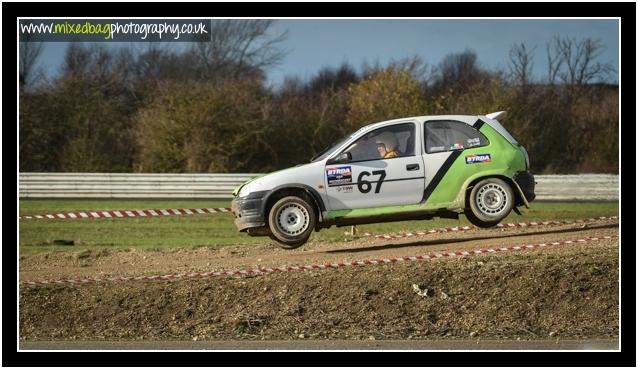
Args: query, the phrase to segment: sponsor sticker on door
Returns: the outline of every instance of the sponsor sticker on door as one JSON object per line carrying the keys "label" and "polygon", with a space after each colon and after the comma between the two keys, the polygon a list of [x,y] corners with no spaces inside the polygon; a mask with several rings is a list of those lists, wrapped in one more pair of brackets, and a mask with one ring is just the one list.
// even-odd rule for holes
{"label": "sponsor sticker on door", "polygon": [[353,186],[351,185],[347,185],[345,186],[339,186],[335,189],[339,192],[342,193],[352,193],[353,191]]}
{"label": "sponsor sticker on door", "polygon": [[351,166],[342,166],[338,167],[327,167],[326,171],[328,186],[332,186],[339,185],[348,184],[352,183],[352,175]]}
{"label": "sponsor sticker on door", "polygon": [[487,163],[491,162],[491,155],[489,154],[473,154],[465,157],[466,164]]}

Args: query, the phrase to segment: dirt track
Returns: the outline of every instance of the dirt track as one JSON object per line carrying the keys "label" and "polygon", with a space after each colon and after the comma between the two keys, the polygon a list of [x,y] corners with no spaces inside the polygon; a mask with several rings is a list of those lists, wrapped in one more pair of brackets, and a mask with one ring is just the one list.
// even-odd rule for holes
{"label": "dirt track", "polygon": [[[476,257],[319,271],[274,274],[248,278],[224,278],[170,282],[106,283],[82,286],[54,286],[42,288],[20,288],[20,335],[22,340],[156,340],[269,339],[424,339],[441,338],[524,339],[571,338],[575,339],[614,338],[618,336],[618,239],[576,245],[549,247],[539,250]],[[291,251],[277,249],[272,246],[207,248],[169,252],[121,252],[97,255],[50,254],[24,257],[20,261],[21,280],[78,276],[155,274],[297,264],[414,255],[443,250],[456,250],[575,239],[588,236],[617,235],[617,222],[607,221],[587,225],[501,230],[476,230],[460,233],[438,234],[398,241],[387,241],[370,238],[335,244],[310,243],[303,248]],[[429,291],[422,297],[415,293],[412,284]]]}
{"label": "dirt track", "polygon": [[229,246],[214,248],[203,248],[155,252],[149,251],[109,252],[105,250],[98,253],[69,253],[61,252],[24,256],[20,260],[20,281],[77,277],[118,276],[132,276],[166,274],[178,272],[194,272],[251,268],[259,266],[275,266],[358,260],[372,258],[383,258],[418,255],[443,250],[460,250],[574,239],[588,236],[617,234],[618,220],[607,220],[575,225],[553,226],[539,226],[521,229],[517,228],[486,230],[476,229],[463,232],[440,233],[419,237],[390,241],[368,237],[348,242],[328,243],[311,242],[298,249],[286,250],[276,247],[265,237],[263,245],[247,246]]}

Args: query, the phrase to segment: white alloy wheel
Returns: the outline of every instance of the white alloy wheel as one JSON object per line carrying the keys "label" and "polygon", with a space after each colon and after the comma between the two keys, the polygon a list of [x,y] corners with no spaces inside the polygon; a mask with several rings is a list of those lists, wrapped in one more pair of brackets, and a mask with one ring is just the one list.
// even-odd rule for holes
{"label": "white alloy wheel", "polygon": [[469,198],[469,209],[466,209],[465,214],[472,224],[481,227],[492,227],[508,216],[514,205],[515,201],[513,190],[509,184],[503,180],[498,178],[486,178],[475,184],[471,191]]}
{"label": "white alloy wheel", "polygon": [[311,204],[312,200],[305,197],[291,196],[287,196],[276,201],[270,209],[268,215],[268,222],[271,233],[271,238],[282,248],[290,249],[298,247],[304,244],[309,238],[315,228],[316,220],[316,211]]}
{"label": "white alloy wheel", "polygon": [[494,183],[490,183],[481,187],[476,194],[476,200],[477,208],[485,215],[493,217],[496,217],[500,215],[508,209],[508,202],[511,201],[507,192],[501,185]]}
{"label": "white alloy wheel", "polygon": [[310,222],[310,218],[308,210],[296,203],[289,203],[279,209],[276,216],[277,222],[277,226],[283,234],[294,237],[305,232],[308,227]]}

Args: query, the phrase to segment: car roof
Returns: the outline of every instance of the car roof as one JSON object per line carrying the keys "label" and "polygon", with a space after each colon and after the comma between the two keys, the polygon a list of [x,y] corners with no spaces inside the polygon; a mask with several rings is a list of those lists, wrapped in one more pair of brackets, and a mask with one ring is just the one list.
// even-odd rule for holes
{"label": "car roof", "polygon": [[[506,112],[498,112],[485,115],[440,115],[418,116],[405,117],[373,123],[360,127],[359,129],[351,134],[339,146],[334,148],[328,156],[330,157],[339,152],[348,144],[351,139],[360,137],[377,128],[402,122],[415,121],[419,123],[430,120],[452,120],[462,122],[471,125],[475,123],[477,119],[482,119],[491,125],[490,121],[499,122],[494,119],[504,114]],[[506,130],[501,126],[499,132]],[[512,136],[507,133],[510,138]]]}
{"label": "car roof", "polygon": [[370,124],[361,127],[358,131],[367,131],[375,129],[383,126],[410,120],[415,121],[422,122],[428,120],[452,120],[464,122],[467,124],[471,124],[467,122],[468,118],[475,119],[481,117],[478,115],[432,115],[430,116],[418,116],[406,117],[383,121]]}

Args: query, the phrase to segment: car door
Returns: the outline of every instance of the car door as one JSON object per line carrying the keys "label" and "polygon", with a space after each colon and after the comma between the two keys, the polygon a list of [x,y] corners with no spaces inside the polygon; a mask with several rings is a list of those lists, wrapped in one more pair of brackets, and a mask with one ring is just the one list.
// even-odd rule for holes
{"label": "car door", "polygon": [[[345,148],[340,154],[350,153],[350,159],[337,163],[327,162],[325,169],[325,184],[330,210],[355,209],[400,205],[418,204],[422,198],[424,187],[424,173],[423,158],[421,154],[421,131],[414,122],[403,122],[381,127],[367,133]],[[386,152],[385,157],[381,156],[381,147],[395,149]],[[396,142],[391,138],[396,137]],[[385,143],[379,142],[386,139]]]}

